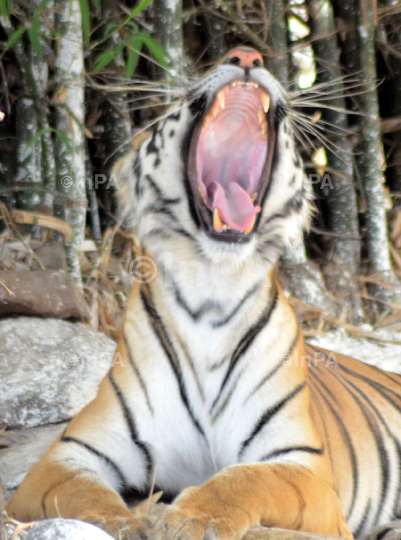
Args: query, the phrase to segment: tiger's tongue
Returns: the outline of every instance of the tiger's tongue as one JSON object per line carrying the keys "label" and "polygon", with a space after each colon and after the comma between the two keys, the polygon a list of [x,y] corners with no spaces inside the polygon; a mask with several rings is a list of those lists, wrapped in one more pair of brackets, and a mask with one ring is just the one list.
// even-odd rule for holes
{"label": "tiger's tongue", "polygon": [[217,117],[210,120],[203,128],[197,145],[197,168],[200,187],[206,196],[208,206],[213,210],[218,209],[222,221],[234,229],[243,231],[253,224],[256,214],[261,211],[259,206],[254,206],[252,197],[258,189],[258,184],[266,158],[267,148],[267,139],[262,137],[258,124],[246,110],[234,110],[225,109]]}

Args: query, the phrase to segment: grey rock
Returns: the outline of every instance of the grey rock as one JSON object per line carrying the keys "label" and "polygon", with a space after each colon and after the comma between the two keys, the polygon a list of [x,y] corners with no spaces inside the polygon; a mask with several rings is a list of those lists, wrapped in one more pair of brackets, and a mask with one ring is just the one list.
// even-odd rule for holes
{"label": "grey rock", "polygon": [[112,364],[115,344],[111,339],[80,324],[54,319],[44,319],[29,317],[0,320],[0,424],[4,423],[11,427],[31,427],[64,421],[71,418],[95,397],[99,383]]}
{"label": "grey rock", "polygon": [[32,528],[28,529],[26,536],[24,536],[24,540],[112,540],[112,537],[97,527],[77,520],[67,519],[58,519],[45,520],[41,522],[37,522]]}
{"label": "grey rock", "polygon": [[65,428],[68,423],[56,424],[58,425],[44,426],[35,428],[21,429],[13,431],[6,431],[0,435],[0,476],[4,490],[4,498],[6,503],[29,471],[38,460],[42,457]]}

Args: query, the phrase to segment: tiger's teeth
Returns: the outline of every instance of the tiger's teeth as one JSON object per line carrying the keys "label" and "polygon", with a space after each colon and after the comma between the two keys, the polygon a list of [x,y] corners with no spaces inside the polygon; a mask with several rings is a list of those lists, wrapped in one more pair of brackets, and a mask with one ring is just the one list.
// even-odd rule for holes
{"label": "tiger's teeth", "polygon": [[211,109],[209,114],[208,117],[215,118],[219,112],[221,110],[216,102]]}
{"label": "tiger's teeth", "polygon": [[249,233],[253,230],[256,218],[256,213],[255,215],[252,222],[249,226],[249,227],[244,230],[245,234],[251,234]]}
{"label": "tiger's teeth", "polygon": [[225,106],[225,91],[223,88],[217,95],[217,99],[219,104],[222,110]]}
{"label": "tiger's teeth", "polygon": [[269,111],[270,103],[270,97],[266,92],[262,91],[260,96],[264,112],[266,113]]}
{"label": "tiger's teeth", "polygon": [[213,213],[213,226],[215,231],[220,232],[223,227],[223,224],[219,214],[219,210],[216,208]]}

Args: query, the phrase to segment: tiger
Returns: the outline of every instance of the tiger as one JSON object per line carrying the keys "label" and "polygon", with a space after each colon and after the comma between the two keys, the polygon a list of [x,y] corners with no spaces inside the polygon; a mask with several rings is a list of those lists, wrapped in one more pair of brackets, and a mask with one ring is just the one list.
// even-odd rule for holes
{"label": "tiger", "polygon": [[297,149],[286,91],[264,66],[261,54],[250,47],[236,47],[174,103],[145,141],[115,166],[121,197],[143,250],[136,265],[137,276],[126,309],[117,355],[95,398],[69,424],[45,456],[32,469],[8,503],[8,515],[26,521],[55,517],[75,518],[99,526],[115,538],[138,539],[146,537],[145,522],[129,510],[123,497],[132,492],[146,499],[153,484],[171,504],[158,526],[162,540],[240,540],[252,526],[264,526],[357,539],[379,528],[381,540],[396,527],[401,511],[401,376],[371,367],[351,358],[306,344],[298,320],[278,281],[276,267],[281,255],[302,241],[313,211],[313,192]]}

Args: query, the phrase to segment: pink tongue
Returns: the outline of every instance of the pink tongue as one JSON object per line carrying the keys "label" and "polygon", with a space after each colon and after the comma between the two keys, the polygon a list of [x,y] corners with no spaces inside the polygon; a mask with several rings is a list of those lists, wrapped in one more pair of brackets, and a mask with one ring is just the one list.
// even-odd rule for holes
{"label": "pink tongue", "polygon": [[234,229],[243,231],[252,224],[255,216],[261,210],[259,206],[254,207],[252,200],[248,194],[239,184],[232,182],[228,184],[226,191],[218,182],[211,182],[208,187],[207,191],[212,210],[217,208],[224,223]]}
{"label": "pink tongue", "polygon": [[263,138],[257,120],[254,120],[255,115],[248,112],[251,107],[244,107],[235,110],[227,106],[223,110],[202,129],[197,148],[197,170],[200,187],[207,197],[208,206],[213,210],[218,209],[222,221],[235,230],[243,231],[253,224],[255,216],[260,210],[260,206],[254,206],[251,196],[258,191],[258,184],[266,158],[267,148],[267,140]]}

